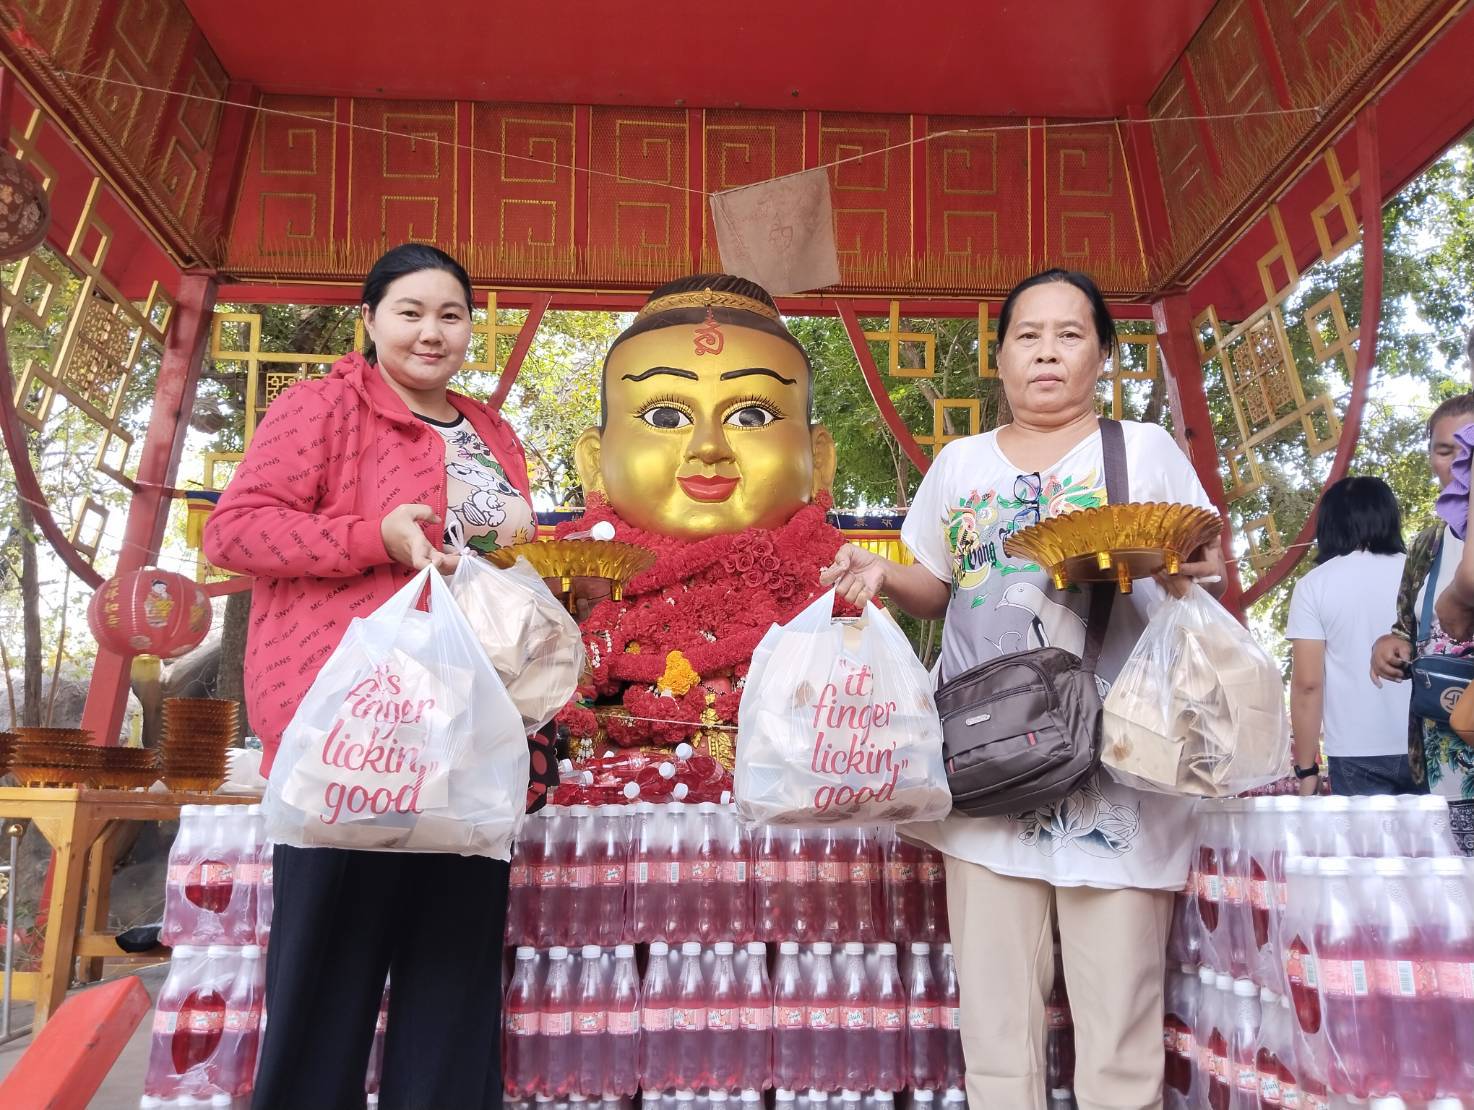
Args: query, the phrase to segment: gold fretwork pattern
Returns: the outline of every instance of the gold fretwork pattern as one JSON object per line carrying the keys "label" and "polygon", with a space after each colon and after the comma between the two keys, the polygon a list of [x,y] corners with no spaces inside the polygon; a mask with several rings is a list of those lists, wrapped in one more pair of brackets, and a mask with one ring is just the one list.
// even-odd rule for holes
{"label": "gold fretwork pattern", "polygon": [[[888,352],[887,373],[891,376],[901,378],[932,378],[935,373],[935,335],[931,333],[902,331],[900,325],[900,302],[893,299],[890,303],[888,330],[864,333],[867,340],[886,343]],[[920,345],[922,350],[922,360],[920,365],[902,365],[901,350],[902,345]]]}
{"label": "gold fretwork pattern", "polygon": [[1244,521],[1241,527],[1241,531],[1247,541],[1249,549],[1247,558],[1251,567],[1257,571],[1263,571],[1274,563],[1284,552],[1283,538],[1272,515],[1266,515]]}

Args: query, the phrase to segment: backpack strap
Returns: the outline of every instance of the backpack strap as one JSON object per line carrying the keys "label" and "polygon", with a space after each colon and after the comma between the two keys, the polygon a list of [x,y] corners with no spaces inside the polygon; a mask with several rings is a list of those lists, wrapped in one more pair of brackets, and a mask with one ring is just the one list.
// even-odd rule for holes
{"label": "backpack strap", "polygon": [[1432,562],[1424,586],[1424,597],[1420,621],[1417,630],[1417,644],[1425,643],[1432,635],[1435,598],[1438,591],[1437,586],[1440,571],[1444,534],[1442,530],[1434,541]]}
{"label": "backpack strap", "polygon": [[[1124,504],[1130,500],[1128,467],[1122,424],[1115,419],[1099,418],[1107,504]],[[1086,625],[1086,637],[1082,659],[1082,668],[1089,673],[1094,673],[1100,656],[1118,588],[1114,583],[1097,583],[1092,588]]]}

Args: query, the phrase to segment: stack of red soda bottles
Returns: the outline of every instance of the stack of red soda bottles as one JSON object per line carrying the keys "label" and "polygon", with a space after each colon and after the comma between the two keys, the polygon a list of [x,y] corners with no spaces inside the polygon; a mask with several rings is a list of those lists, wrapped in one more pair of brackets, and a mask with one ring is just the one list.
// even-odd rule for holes
{"label": "stack of red soda bottles", "polygon": [[1206,806],[1187,894],[1178,901],[1170,947],[1164,1031],[1169,1107],[1224,1108],[1374,1106],[1381,1110],[1474,1108],[1474,862],[1456,855],[1445,802],[1429,795],[1355,797],[1238,799]]}
{"label": "stack of red soda bottles", "polygon": [[[514,849],[506,941],[515,948],[504,1014],[507,1094],[515,1101],[618,1102],[639,1092],[645,1104],[681,1110],[759,1102],[772,1087],[780,1104],[803,1102],[840,1110],[890,1110],[895,1092],[911,1089],[950,1110],[962,1110],[962,1068],[955,975],[948,938],[941,856],[900,839],[888,828],[745,828],[729,803],[730,779],[715,761],[683,750],[660,762],[640,753],[612,754],[565,772],[553,805],[530,817]],[[614,1038],[632,1038],[637,1050],[627,1053]]]}
{"label": "stack of red soda bottles", "polygon": [[161,941],[174,949],[168,975],[157,999],[143,1107],[169,1107],[181,1105],[248,1106],[263,1015],[265,950],[270,930],[272,898],[270,848],[263,840],[260,806],[207,806],[182,807],[179,831],[169,857]]}

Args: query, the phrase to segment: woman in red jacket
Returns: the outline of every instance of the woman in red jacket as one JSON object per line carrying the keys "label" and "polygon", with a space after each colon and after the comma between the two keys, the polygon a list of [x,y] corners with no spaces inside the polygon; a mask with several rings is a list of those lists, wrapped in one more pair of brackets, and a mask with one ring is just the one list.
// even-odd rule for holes
{"label": "woman in red jacket", "polygon": [[[446,389],[466,355],[472,327],[470,281],[456,260],[431,246],[406,243],[381,257],[364,282],[361,312],[370,343],[365,355],[349,354],[324,378],[295,385],[272,404],[205,529],[205,552],[221,568],[255,576],[245,678],[250,721],[263,740],[265,774],[297,705],[354,617],[369,614],[427,564],[448,572],[465,546],[486,550],[532,539],[535,529],[524,451],[510,425],[492,408]],[[267,1022],[254,1105],[275,1110],[356,1110],[365,1106],[364,1079],[386,973],[393,978],[380,1104],[384,1109],[500,1107],[502,1087],[499,1063],[501,960],[509,865],[487,858],[277,846],[274,858],[275,911],[267,964]]]}

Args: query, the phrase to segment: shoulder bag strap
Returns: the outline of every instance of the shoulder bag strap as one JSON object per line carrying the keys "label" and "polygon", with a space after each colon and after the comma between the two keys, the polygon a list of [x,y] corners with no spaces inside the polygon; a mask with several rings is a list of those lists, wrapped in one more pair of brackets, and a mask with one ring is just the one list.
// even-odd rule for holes
{"label": "shoulder bag strap", "polygon": [[1431,637],[1433,622],[1434,607],[1441,562],[1445,531],[1440,532],[1434,543],[1432,563],[1424,587],[1424,597],[1419,624],[1417,629],[1418,643],[1424,643]]}
{"label": "shoulder bag strap", "polygon": [[[1116,419],[1100,418],[1100,425],[1104,474],[1108,504],[1122,504],[1130,501],[1128,468],[1122,424]],[[1110,615],[1118,589],[1114,583],[1100,583],[1093,586],[1089,606],[1082,666],[1085,671],[1094,673],[1104,641]]]}

